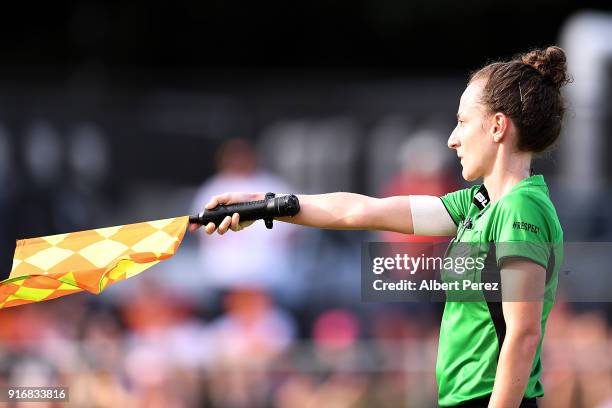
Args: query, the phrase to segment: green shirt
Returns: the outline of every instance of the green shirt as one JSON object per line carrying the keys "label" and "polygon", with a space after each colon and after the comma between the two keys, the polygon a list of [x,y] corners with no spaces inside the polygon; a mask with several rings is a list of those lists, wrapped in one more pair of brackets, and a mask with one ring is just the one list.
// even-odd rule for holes
{"label": "green shirt", "polygon": [[[500,267],[504,258],[513,257],[526,258],[546,268],[547,276],[541,322],[542,334],[533,363],[525,394],[527,398],[543,396],[544,391],[539,379],[542,370],[540,358],[541,346],[547,319],[554,302],[558,273],[562,260],[563,233],[544,178],[539,174],[522,180],[494,204],[490,204],[484,184],[444,195],[441,199],[453,220],[458,226],[457,236],[452,240],[446,256],[463,255],[474,256],[484,258],[484,266],[480,270],[476,267],[463,273],[462,277],[476,282],[498,280]],[[441,325],[436,373],[439,392],[439,405],[452,406],[471,399],[487,396],[492,393],[499,355],[505,334],[505,324],[499,299],[492,301],[481,292],[455,302],[448,292]],[[442,273],[443,281],[453,280],[447,273]]]}

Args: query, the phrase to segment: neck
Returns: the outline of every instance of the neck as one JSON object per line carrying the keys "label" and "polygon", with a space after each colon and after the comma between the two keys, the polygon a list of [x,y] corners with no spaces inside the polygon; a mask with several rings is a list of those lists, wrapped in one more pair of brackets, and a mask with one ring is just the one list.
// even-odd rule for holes
{"label": "neck", "polygon": [[500,198],[511,190],[519,182],[530,175],[531,161],[532,156],[531,153],[519,152],[508,155],[504,155],[500,154],[496,160],[490,172],[483,177],[483,182],[488,193],[492,204],[497,202]]}

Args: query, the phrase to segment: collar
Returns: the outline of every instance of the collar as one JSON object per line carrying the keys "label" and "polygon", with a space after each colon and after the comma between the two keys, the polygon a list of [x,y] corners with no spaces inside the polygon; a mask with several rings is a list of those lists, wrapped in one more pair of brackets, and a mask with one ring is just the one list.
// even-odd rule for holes
{"label": "collar", "polygon": [[521,186],[546,186],[546,183],[543,176],[544,175],[538,174],[534,175],[530,175],[532,176],[525,178],[518,183],[513,187],[513,189],[518,187]]}
{"label": "collar", "polygon": [[[539,174],[527,177],[518,182],[510,191],[512,191],[519,188],[531,186],[547,186],[545,181],[543,175]],[[478,208],[481,212],[490,202],[490,198],[487,190],[484,184],[482,184],[474,196],[472,201]]]}

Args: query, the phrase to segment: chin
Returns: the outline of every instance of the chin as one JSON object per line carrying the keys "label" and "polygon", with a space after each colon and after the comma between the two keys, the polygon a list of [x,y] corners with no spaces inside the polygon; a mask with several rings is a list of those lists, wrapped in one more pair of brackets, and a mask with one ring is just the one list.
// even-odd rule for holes
{"label": "chin", "polygon": [[462,176],[467,182],[471,182],[478,179],[479,177],[473,172],[471,172],[463,168],[462,172]]}

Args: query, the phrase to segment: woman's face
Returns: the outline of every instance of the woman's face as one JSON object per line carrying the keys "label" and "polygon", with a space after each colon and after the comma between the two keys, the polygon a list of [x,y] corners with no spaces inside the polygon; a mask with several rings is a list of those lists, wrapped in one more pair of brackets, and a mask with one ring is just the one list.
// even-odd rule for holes
{"label": "woman's face", "polygon": [[457,117],[458,123],[448,139],[448,148],[455,149],[461,161],[463,178],[467,181],[472,181],[482,177],[491,170],[495,157],[497,146],[491,133],[491,116],[479,101],[484,81],[476,80],[468,85],[461,97]]}

